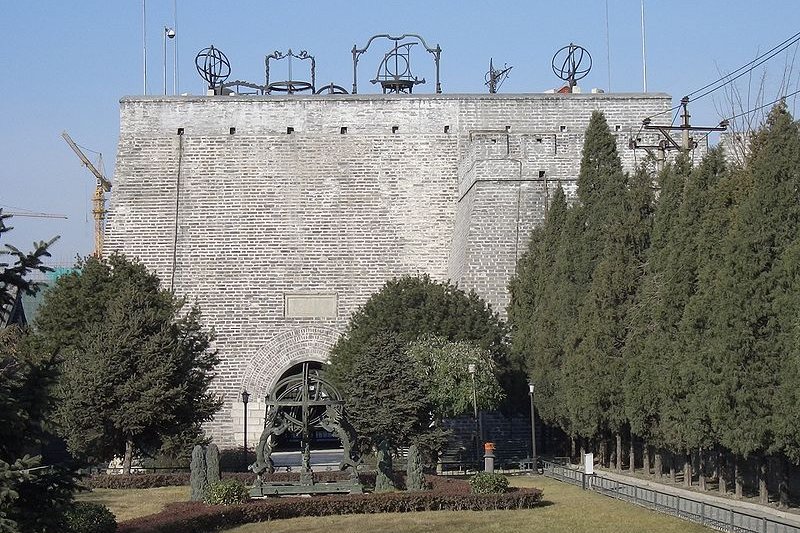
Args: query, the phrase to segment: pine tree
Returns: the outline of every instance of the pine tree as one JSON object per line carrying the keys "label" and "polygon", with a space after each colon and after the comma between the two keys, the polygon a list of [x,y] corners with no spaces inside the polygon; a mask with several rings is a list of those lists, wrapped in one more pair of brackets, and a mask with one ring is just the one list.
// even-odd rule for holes
{"label": "pine tree", "polygon": [[401,342],[407,343],[426,336],[440,337],[449,341],[468,341],[489,352],[502,373],[512,372],[506,347],[507,328],[505,324],[486,302],[473,292],[467,293],[448,282],[436,282],[427,275],[417,276],[404,276],[389,281],[360,308],[351,317],[346,330],[331,351],[331,376],[342,381],[350,378],[353,359],[360,356],[361,352],[377,338],[387,332],[396,335]]}
{"label": "pine tree", "polygon": [[[70,465],[42,465],[41,447],[49,440],[48,426],[53,400],[51,390],[58,375],[55,357],[50,353],[32,350],[28,341],[28,330],[15,324],[7,326],[4,321],[0,327],[0,425],[3,429],[0,441],[0,531],[12,533],[58,531],[64,527],[64,514],[72,504],[73,494],[77,490],[76,473]],[[36,243],[33,252],[26,253],[6,243],[3,254],[13,259],[0,261],[0,316],[22,293],[33,294],[41,287],[29,278],[33,271],[46,272],[51,270],[42,261],[51,255],[48,250],[53,241]],[[0,236],[11,230],[5,223],[9,217],[0,211]]]}
{"label": "pine tree", "polygon": [[202,328],[197,307],[184,310],[183,302],[159,287],[159,279],[140,264],[113,255],[108,261],[90,258],[81,265],[80,271],[61,277],[46,296],[37,319],[36,346],[57,347],[64,361],[58,388],[59,401],[55,412],[61,433],[74,455],[109,461],[115,454],[124,456],[123,467],[128,472],[135,449],[156,452],[166,439],[184,433],[198,434],[201,424],[211,418],[222,404],[208,391],[218,359],[211,349],[212,336]]}

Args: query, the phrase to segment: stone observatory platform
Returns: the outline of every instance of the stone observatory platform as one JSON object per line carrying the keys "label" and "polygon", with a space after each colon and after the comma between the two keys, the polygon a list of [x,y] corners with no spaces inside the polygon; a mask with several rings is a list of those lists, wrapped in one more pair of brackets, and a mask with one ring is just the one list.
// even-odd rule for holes
{"label": "stone observatory platform", "polygon": [[[657,133],[641,130],[642,118],[671,109],[671,98],[665,94],[468,94],[125,97],[121,101],[120,132],[115,180],[106,230],[106,253],[119,252],[140,259],[177,293],[199,303],[206,323],[215,330],[221,360],[214,388],[226,404],[207,429],[222,448],[241,445],[243,438],[241,391],[246,389],[254,400],[262,397],[279,379],[303,362],[323,363],[351,314],[389,279],[406,274],[426,273],[476,291],[504,316],[509,297],[506,289],[518,258],[526,249],[530,229],[542,221],[549,200],[560,183],[570,197],[574,194],[585,129],[593,110],[604,111],[625,167],[631,171],[636,161],[628,140],[639,137],[644,144],[658,141]],[[254,443],[263,426],[264,401],[250,401],[248,413],[248,442]]]}

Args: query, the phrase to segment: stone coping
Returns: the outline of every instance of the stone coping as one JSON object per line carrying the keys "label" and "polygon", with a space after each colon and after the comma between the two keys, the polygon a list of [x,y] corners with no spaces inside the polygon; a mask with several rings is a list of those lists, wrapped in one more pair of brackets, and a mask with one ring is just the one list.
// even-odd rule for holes
{"label": "stone coping", "polygon": [[367,94],[322,95],[304,94],[282,95],[235,95],[231,96],[211,95],[166,96],[162,95],[131,95],[121,97],[120,103],[135,102],[201,102],[205,101],[256,102],[291,101],[295,100],[314,101],[365,101],[388,100],[538,100],[561,99],[656,99],[672,98],[669,94],[662,92],[634,93],[581,93],[569,94],[536,92],[538,93],[505,93],[501,94],[473,93],[377,94],[373,93]]}

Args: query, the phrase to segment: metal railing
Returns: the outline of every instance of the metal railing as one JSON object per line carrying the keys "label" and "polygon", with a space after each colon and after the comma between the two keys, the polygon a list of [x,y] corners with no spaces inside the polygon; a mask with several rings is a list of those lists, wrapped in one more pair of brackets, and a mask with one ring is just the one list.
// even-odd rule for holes
{"label": "metal railing", "polygon": [[543,461],[544,475],[568,483],[637,505],[686,520],[698,523],[717,530],[734,533],[800,533],[800,527],[773,519],[766,516],[761,516],[687,497],[660,491],[654,489],[626,483],[596,474],[586,474],[582,471],[548,461]]}

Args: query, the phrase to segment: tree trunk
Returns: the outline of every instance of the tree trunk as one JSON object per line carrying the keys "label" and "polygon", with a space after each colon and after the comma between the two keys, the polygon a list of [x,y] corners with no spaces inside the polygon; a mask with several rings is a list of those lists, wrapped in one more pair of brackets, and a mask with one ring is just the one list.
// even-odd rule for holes
{"label": "tree trunk", "polygon": [[636,459],[635,450],[635,441],[632,433],[630,439],[629,462],[629,472],[633,475],[635,472],[635,457]]}
{"label": "tree trunk", "polygon": [[675,468],[676,459],[675,454],[669,451],[669,471],[670,479],[672,483],[676,483],[677,480],[676,475],[676,466]]}
{"label": "tree trunk", "polygon": [[720,475],[719,450],[718,446],[714,446],[714,448],[707,453],[707,458],[713,468],[711,474],[711,481],[718,481]]}
{"label": "tree trunk", "polygon": [[768,466],[766,457],[762,456],[759,460],[758,480],[759,496],[759,503],[766,505],[769,503],[769,499],[767,483],[767,474]]}
{"label": "tree trunk", "polygon": [[133,456],[134,445],[133,441],[129,439],[126,442],[124,455],[122,467],[123,469],[123,474],[128,475],[131,473],[131,469]]}
{"label": "tree trunk", "polygon": [[741,462],[741,458],[736,454],[734,457],[734,470],[735,492],[734,491],[735,498],[740,499],[743,497],[743,475]]}
{"label": "tree trunk", "polygon": [[600,443],[599,450],[599,464],[605,467],[608,463],[608,444],[606,439],[602,438]]}
{"label": "tree trunk", "polygon": [[643,466],[645,473],[645,475],[649,477],[651,473],[650,454],[650,447],[647,442],[643,442],[642,449],[642,460]]}
{"label": "tree trunk", "polygon": [[584,463],[586,450],[583,439],[581,439],[580,448],[580,453],[579,464],[580,466],[585,468],[585,464]]}
{"label": "tree trunk", "polygon": [[684,457],[683,472],[683,482],[684,486],[688,487],[692,487],[692,469],[691,454],[687,452]]}
{"label": "tree trunk", "polygon": [[663,458],[661,448],[656,448],[654,456],[654,473],[657,480],[661,480],[663,473]]}
{"label": "tree trunk", "polygon": [[576,441],[574,436],[570,436],[570,462],[571,464],[574,460],[576,453]]}
{"label": "tree trunk", "polygon": [[698,451],[698,480],[699,488],[704,491],[706,490],[706,457],[703,449],[701,447]]}
{"label": "tree trunk", "polygon": [[788,508],[790,495],[789,493],[788,476],[788,466],[785,458],[781,458],[780,467],[781,470],[780,475],[780,482],[778,487],[779,501],[779,507],[783,509]]}
{"label": "tree trunk", "polygon": [[719,484],[718,489],[720,494],[727,495],[728,468],[727,459],[727,455],[722,449],[718,453],[717,467],[718,479]]}
{"label": "tree trunk", "polygon": [[618,473],[622,471],[622,435],[618,432],[616,435],[616,454],[615,469]]}

